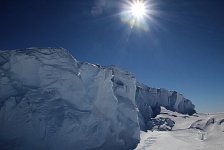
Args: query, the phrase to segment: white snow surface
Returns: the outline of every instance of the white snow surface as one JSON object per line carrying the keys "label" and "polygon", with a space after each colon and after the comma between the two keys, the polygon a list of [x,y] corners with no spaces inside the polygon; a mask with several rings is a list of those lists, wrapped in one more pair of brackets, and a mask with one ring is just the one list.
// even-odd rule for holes
{"label": "white snow surface", "polygon": [[147,117],[150,118],[160,113],[160,106],[164,106],[168,109],[182,113],[189,113],[194,112],[194,105],[180,94],[163,89],[154,89],[138,83],[132,74],[128,72],[113,66],[105,67],[84,62],[80,62],[73,58],[67,50],[60,48],[28,48],[28,49],[0,51],[0,148],[6,150],[43,150],[47,149],[54,150],[69,150],[74,149],[78,150],[89,149],[118,149],[123,150],[135,148],[140,140],[140,126],[145,126]]}
{"label": "white snow surface", "polygon": [[145,132],[141,131],[141,140],[139,144],[135,150],[152,150],[150,149],[159,150],[215,150],[224,150],[224,113],[204,114],[195,114],[191,116],[187,115],[180,114],[175,112],[169,111],[163,108],[160,115],[155,118],[168,118],[172,119],[175,123],[174,127],[173,127],[172,131],[157,131],[159,130],[149,131]]}

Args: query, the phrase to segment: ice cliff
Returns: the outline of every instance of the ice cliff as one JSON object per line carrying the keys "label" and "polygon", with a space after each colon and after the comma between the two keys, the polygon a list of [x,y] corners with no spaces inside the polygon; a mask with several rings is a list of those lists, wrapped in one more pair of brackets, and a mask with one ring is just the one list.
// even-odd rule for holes
{"label": "ice cliff", "polygon": [[0,147],[3,149],[30,150],[49,149],[53,150],[90,149],[134,149],[140,140],[140,129],[147,129],[147,125],[151,118],[160,113],[160,106],[164,106],[168,109],[182,113],[186,113],[190,114],[194,113],[194,105],[180,94],[163,89],[150,88],[142,84],[138,83],[132,74],[128,72],[113,66],[105,67],[78,61],[72,57],[68,51],[61,48],[57,49],[51,48],[29,48],[27,49],[0,51]]}
{"label": "ice cliff", "polygon": [[183,97],[183,95],[178,93],[175,91],[169,91],[165,89],[161,89],[151,88],[143,84],[137,83],[136,88],[136,97],[135,95],[136,104],[139,110],[138,117],[139,115],[139,123],[142,131],[143,130],[147,130],[152,128],[151,123],[152,125],[152,121],[154,121],[150,119],[155,117],[159,114],[161,110],[161,106],[165,107],[166,109],[178,112],[183,114],[187,114],[191,115],[195,113],[196,112],[194,108],[195,108],[191,101]]}

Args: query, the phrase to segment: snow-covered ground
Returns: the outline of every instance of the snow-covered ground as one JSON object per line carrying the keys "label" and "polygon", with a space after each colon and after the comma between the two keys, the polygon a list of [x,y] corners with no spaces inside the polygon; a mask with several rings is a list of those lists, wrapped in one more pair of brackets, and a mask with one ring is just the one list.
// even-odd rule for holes
{"label": "snow-covered ground", "polygon": [[141,132],[141,140],[136,150],[145,150],[149,149],[158,150],[224,150],[224,113],[210,114],[196,114],[192,116],[185,115],[163,109],[161,114],[155,118],[169,118],[175,122],[175,124],[171,131],[157,131],[157,130],[145,132]]}

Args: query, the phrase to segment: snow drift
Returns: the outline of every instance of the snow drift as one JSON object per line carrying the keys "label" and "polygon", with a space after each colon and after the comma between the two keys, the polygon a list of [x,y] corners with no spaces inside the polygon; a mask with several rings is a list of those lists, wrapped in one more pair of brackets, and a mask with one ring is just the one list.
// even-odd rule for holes
{"label": "snow drift", "polygon": [[164,106],[168,109],[182,113],[186,113],[190,114],[194,113],[194,105],[180,94],[163,89],[154,89],[138,83],[132,74],[113,66],[105,67],[78,61],[71,56],[68,51],[64,49],[44,48],[31,48],[19,50],[0,51],[0,147],[4,149],[14,149],[18,150],[23,149],[63,149],[67,150],[74,149],[134,149],[140,140],[140,126],[145,127],[148,120],[160,113],[160,106]]}
{"label": "snow drift", "polygon": [[161,113],[152,119],[154,124],[153,131],[141,132],[141,138],[140,142],[135,150],[146,150],[150,149],[155,150],[214,150],[224,150],[224,113],[211,113],[207,114],[203,113],[195,113],[194,115],[182,114],[168,110],[161,106]]}

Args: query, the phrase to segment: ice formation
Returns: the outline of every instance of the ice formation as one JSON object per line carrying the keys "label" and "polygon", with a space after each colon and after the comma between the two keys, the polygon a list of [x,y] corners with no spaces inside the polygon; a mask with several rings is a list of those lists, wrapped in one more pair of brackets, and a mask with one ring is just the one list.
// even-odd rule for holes
{"label": "ice formation", "polygon": [[165,89],[161,89],[151,88],[143,84],[137,83],[136,98],[136,103],[139,110],[139,113],[138,113],[141,130],[147,130],[152,128],[151,123],[152,125],[153,120],[151,120],[151,119],[159,114],[161,110],[161,105],[169,110],[175,111],[183,114],[187,114],[191,115],[195,113],[196,112],[194,108],[195,108],[191,101],[183,97],[183,95],[178,93],[175,91],[169,91]]}
{"label": "ice formation", "polygon": [[28,48],[28,49],[0,51],[0,147],[4,149],[28,150],[29,149],[50,149],[54,150],[61,149],[67,150],[76,149],[134,149],[137,145],[140,139],[140,126],[145,127],[145,123],[153,117],[160,113],[160,106],[164,106],[168,109],[182,113],[186,113],[190,114],[194,113],[194,105],[180,94],[163,89],[154,89],[138,83],[132,74],[128,72],[113,66],[105,67],[78,61],[72,57],[67,50],[60,48]]}

